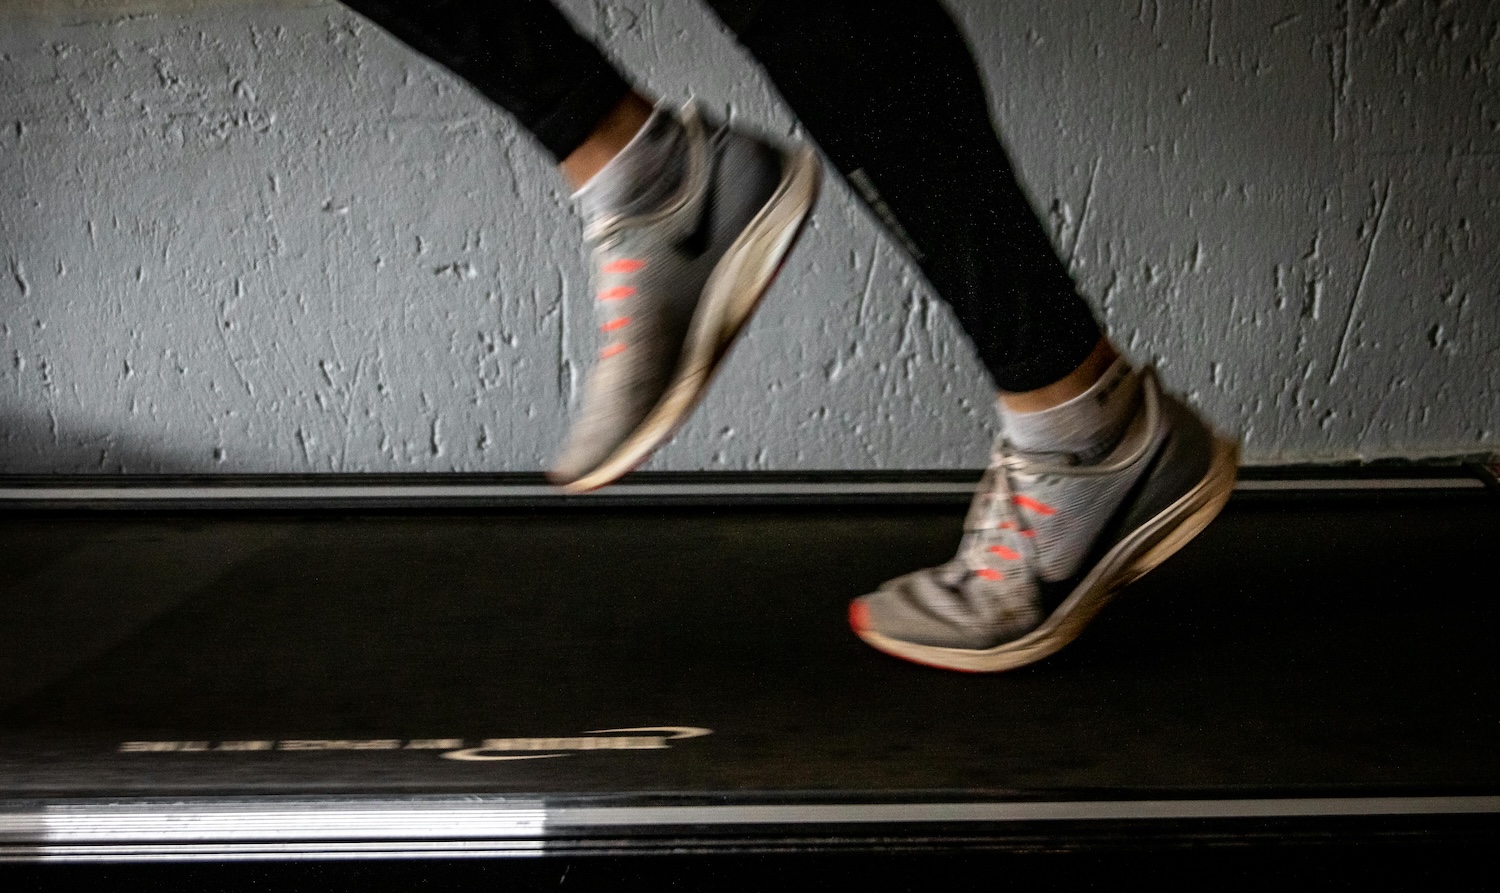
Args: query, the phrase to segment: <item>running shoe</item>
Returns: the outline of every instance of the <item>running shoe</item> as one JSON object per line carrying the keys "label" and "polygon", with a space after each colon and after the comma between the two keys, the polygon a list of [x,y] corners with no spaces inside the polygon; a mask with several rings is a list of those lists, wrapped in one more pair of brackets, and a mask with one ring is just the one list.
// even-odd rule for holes
{"label": "running shoe", "polygon": [[681,186],[654,209],[623,216],[605,216],[588,222],[585,234],[593,253],[599,343],[598,359],[585,382],[581,413],[548,477],[571,492],[584,492],[609,484],[644,461],[684,421],[701,396],[786,259],[818,194],[821,168],[811,148],[780,149],[763,140],[723,125],[710,125],[690,104],[679,116],[686,154]]}
{"label": "running shoe", "polygon": [[911,661],[940,668],[973,672],[1006,671],[1042,660],[1071,642],[1118,591],[1164,561],[1204,529],[1227,503],[1236,477],[1238,443],[1214,434],[1192,410],[1162,391],[1153,370],[1141,369],[1141,405],[1118,444],[1095,464],[1077,464],[1064,457],[1018,454],[1001,438],[971,506],[958,556],[948,562],[895,579],[850,604],[849,621],[857,635],[878,650]]}

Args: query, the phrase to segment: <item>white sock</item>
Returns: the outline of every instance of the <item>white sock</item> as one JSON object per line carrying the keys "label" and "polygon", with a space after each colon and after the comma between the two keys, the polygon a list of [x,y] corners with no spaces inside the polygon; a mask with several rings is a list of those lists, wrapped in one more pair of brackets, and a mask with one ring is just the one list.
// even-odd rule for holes
{"label": "white sock", "polygon": [[1074,456],[1080,464],[1093,464],[1115,447],[1137,410],[1140,400],[1140,377],[1123,357],[1116,360],[1094,384],[1082,394],[1050,409],[1033,412],[1016,412],[1005,407],[1002,400],[997,402],[1004,434],[1017,452],[1032,454],[1064,454]]}

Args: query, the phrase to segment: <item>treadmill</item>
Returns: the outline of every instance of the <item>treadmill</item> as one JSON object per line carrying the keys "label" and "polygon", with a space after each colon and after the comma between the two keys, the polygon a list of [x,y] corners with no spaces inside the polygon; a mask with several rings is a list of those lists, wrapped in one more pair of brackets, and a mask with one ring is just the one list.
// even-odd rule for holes
{"label": "treadmill", "polygon": [[1487,844],[1500,826],[1499,490],[1493,465],[1457,463],[1245,468],[1224,514],[1188,547],[1118,596],[1082,637],[1055,657],[1011,673],[966,676],[905,663],[867,648],[847,630],[846,603],[891,577],[950,557],[977,473],[635,475],[599,494],[563,497],[534,475],[0,478],[0,846],[5,862],[211,861],[522,856],[671,858],[975,852],[1102,852],[1437,842]]}

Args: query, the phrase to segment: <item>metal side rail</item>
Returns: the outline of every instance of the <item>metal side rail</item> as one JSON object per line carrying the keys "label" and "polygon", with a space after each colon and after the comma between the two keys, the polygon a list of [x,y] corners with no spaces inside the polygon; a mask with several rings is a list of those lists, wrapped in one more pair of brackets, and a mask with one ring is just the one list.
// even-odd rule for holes
{"label": "metal side rail", "polygon": [[0,808],[0,861],[123,861],[326,858],[582,855],[667,852],[724,854],[752,852],[971,848],[1024,849],[1046,846],[1055,850],[1169,844],[1253,843],[1256,838],[1316,838],[1363,842],[1446,834],[1493,835],[1500,826],[1500,796],[1323,797],[872,803],[633,805],[549,805],[539,800],[490,797],[375,799],[200,799],[119,803],[7,804]]}
{"label": "metal side rail", "polygon": [[[641,505],[942,502],[968,499],[981,473],[979,469],[883,472],[638,472],[605,489],[582,495],[567,495],[536,473],[464,474],[144,475],[0,475],[0,512],[8,508],[295,508],[299,507],[402,508],[561,506],[599,507]],[[1490,488],[1500,497],[1495,465],[1458,461],[1437,463],[1394,463],[1363,465],[1252,466],[1241,469],[1236,493],[1466,492]]]}

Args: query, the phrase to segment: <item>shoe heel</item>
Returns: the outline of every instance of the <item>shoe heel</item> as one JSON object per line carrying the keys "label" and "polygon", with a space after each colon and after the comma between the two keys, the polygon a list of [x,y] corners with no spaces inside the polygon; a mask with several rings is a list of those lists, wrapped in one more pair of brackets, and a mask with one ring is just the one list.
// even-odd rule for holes
{"label": "shoe heel", "polygon": [[1238,456],[1238,443],[1226,438],[1216,437],[1209,472],[1194,490],[1184,496],[1184,500],[1200,503],[1196,508],[1161,539],[1138,557],[1124,572],[1114,588],[1128,585],[1159,565],[1182,548],[1206,528],[1224,508],[1232,493],[1237,474]]}

